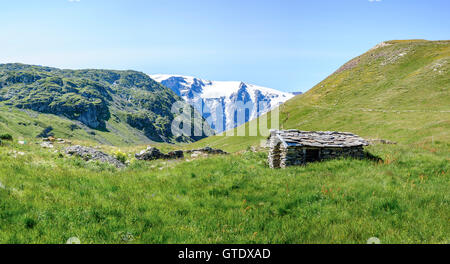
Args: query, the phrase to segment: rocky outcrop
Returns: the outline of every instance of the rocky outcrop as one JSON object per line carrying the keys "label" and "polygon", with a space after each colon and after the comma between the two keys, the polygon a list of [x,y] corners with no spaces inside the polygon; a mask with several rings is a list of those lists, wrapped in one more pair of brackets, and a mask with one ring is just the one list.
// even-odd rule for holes
{"label": "rocky outcrop", "polygon": [[48,138],[53,137],[54,134],[52,133],[53,129],[53,127],[49,126],[44,129],[43,130],[40,134],[37,135],[37,138]]}
{"label": "rocky outcrop", "polygon": [[[13,106],[19,109],[48,114],[53,114],[63,118],[67,118],[81,125],[90,134],[92,129],[111,133],[118,137],[122,137],[127,135],[116,135],[108,122],[112,118],[115,123],[131,126],[137,134],[145,136],[140,138],[139,143],[148,142],[145,138],[158,142],[192,142],[213,134],[212,130],[204,119],[199,118],[195,122],[201,123],[199,127],[203,127],[203,133],[198,133],[192,136],[186,134],[182,136],[172,132],[171,126],[173,121],[180,116],[171,111],[175,102],[182,102],[181,98],[168,88],[161,85],[144,73],[133,71],[90,70],[64,70],[39,66],[19,64],[0,64],[0,102],[8,106]],[[50,131],[44,131],[37,137],[47,137],[52,135]],[[185,122],[190,121],[189,117],[184,119]],[[195,113],[194,108],[186,103]],[[195,115],[201,117],[200,113]]]}
{"label": "rocky outcrop", "polygon": [[150,147],[150,146],[145,150],[144,150],[139,153],[135,154],[135,158],[139,160],[155,160],[164,158],[165,155],[158,149],[154,147]]}
{"label": "rocky outcrop", "polygon": [[79,121],[91,128],[101,128],[105,126],[105,122],[104,120],[108,119],[110,116],[109,110],[107,110],[106,105],[107,104],[99,106],[97,105],[92,105],[86,106],[85,110],[79,115],[78,120]]}
{"label": "rocky outcrop", "polygon": [[181,150],[176,150],[178,151],[173,151],[168,153],[167,155],[169,159],[180,159],[184,158],[184,152]]}
{"label": "rocky outcrop", "polygon": [[77,156],[82,158],[87,161],[95,160],[100,162],[107,163],[113,165],[118,168],[122,168],[126,166],[121,162],[115,158],[105,153],[92,148],[75,145],[77,146],[72,146],[65,149],[65,153],[72,156]]}
{"label": "rocky outcrop", "polygon": [[39,112],[53,114],[67,117],[73,120],[77,120],[89,127],[95,129],[100,129],[105,127],[105,123],[110,117],[110,112],[105,98],[76,97],[79,95],[66,96],[63,94],[56,94],[54,99],[49,97],[45,98],[38,98],[32,97],[26,100],[24,99],[16,99],[17,96],[11,100],[18,103],[12,104],[19,108],[30,109]]}
{"label": "rocky outcrop", "polygon": [[[161,152],[160,150],[154,147],[149,146],[148,148],[144,150],[139,153],[135,154],[135,158],[139,160],[146,160],[146,161],[162,159],[180,159],[184,158],[184,151],[180,150],[173,151],[166,154]],[[190,150],[186,151],[186,153],[191,155],[191,157],[206,157],[209,155],[218,155],[220,154],[225,155],[229,153],[219,149],[215,149],[208,147],[204,147],[206,148]]]}
{"label": "rocky outcrop", "polygon": [[144,150],[139,153],[135,154],[135,158],[139,160],[143,160],[150,161],[148,160],[168,159],[179,159],[184,158],[184,152],[181,150],[174,151],[170,152],[167,154],[162,153],[160,150],[154,147],[149,146],[146,150]]}
{"label": "rocky outcrop", "polygon": [[205,154],[222,155],[227,155],[228,153],[220,149],[214,149],[210,147],[205,147],[205,148],[190,150],[186,151],[186,153],[201,153]]}

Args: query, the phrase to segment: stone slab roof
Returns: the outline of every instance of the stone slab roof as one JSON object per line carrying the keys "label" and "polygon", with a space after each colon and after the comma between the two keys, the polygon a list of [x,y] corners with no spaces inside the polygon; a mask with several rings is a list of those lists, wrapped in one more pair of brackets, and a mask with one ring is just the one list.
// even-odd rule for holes
{"label": "stone slab roof", "polygon": [[368,146],[369,144],[366,140],[354,134],[346,132],[318,131],[311,131],[289,130],[272,130],[270,137],[275,136],[283,143],[285,147],[303,147],[301,146],[310,147],[334,147],[340,148],[347,147]]}

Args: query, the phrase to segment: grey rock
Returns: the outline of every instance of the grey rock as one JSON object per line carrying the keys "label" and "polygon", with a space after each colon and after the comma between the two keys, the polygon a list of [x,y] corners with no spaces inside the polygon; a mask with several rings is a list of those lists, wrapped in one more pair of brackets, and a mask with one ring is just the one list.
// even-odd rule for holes
{"label": "grey rock", "polygon": [[165,155],[158,149],[154,147],[149,146],[146,150],[144,150],[137,154],[135,154],[135,158],[139,160],[155,160],[164,158]]}
{"label": "grey rock", "polygon": [[122,168],[126,166],[124,164],[115,158],[105,153],[92,148],[75,145],[77,146],[72,146],[68,147],[65,149],[65,153],[72,156],[77,156],[82,158],[87,161],[94,160],[102,162],[111,164],[118,168]]}
{"label": "grey rock", "polygon": [[43,142],[39,145],[43,148],[54,148],[53,144],[49,142]]}
{"label": "grey rock", "polygon": [[167,154],[170,159],[180,159],[184,158],[184,152],[181,150],[178,150],[170,152]]}
{"label": "grey rock", "polygon": [[212,154],[227,155],[228,153],[220,149],[214,149],[210,147],[205,147],[205,148],[190,150],[187,151],[187,153],[199,153]]}
{"label": "grey rock", "polygon": [[170,152],[167,154],[162,153],[160,150],[154,147],[149,146],[146,150],[144,150],[137,154],[135,154],[135,158],[139,160],[147,160],[168,159],[179,159],[184,158],[184,153],[182,150],[178,150]]}
{"label": "grey rock", "polygon": [[102,126],[103,122],[99,117],[100,116],[99,111],[95,108],[97,107],[90,107],[82,113],[79,117],[78,120],[89,127],[94,129],[98,128]]}

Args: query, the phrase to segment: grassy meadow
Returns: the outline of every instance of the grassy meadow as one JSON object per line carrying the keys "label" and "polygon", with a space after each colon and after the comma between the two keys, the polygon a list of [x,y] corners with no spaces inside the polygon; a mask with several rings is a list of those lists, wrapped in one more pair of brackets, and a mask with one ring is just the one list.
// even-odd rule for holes
{"label": "grassy meadow", "polygon": [[0,150],[0,243],[64,243],[71,237],[78,237],[82,243],[365,243],[369,237],[378,237],[384,243],[448,243],[450,231],[449,151],[425,146],[376,145],[368,148],[371,154],[379,157],[383,161],[342,159],[279,170],[268,169],[265,152],[243,151],[233,155],[193,159],[187,157],[182,161],[161,161],[145,162],[133,160],[128,168],[120,170],[107,165],[64,156],[52,150],[41,149],[34,144],[20,145],[5,143]]}

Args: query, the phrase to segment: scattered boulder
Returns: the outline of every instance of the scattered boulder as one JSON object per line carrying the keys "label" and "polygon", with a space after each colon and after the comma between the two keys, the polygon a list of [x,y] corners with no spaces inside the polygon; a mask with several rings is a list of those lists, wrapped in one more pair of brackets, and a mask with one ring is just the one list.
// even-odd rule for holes
{"label": "scattered boulder", "polygon": [[55,140],[55,137],[51,136],[49,136],[42,139],[44,142],[55,142],[56,138]]}
{"label": "scattered boulder", "polygon": [[75,146],[67,147],[65,150],[66,154],[73,156],[77,156],[82,158],[87,161],[94,160],[96,160],[102,162],[111,164],[117,167],[117,168],[121,168],[125,167],[125,164],[124,164],[115,158],[105,153],[92,148],[77,145]]}
{"label": "scattered boulder", "polygon": [[50,142],[43,142],[39,145],[43,148],[47,148],[51,149],[54,148],[53,144]]}
{"label": "scattered boulder", "polygon": [[203,147],[205,148],[190,150],[188,150],[187,153],[193,153],[191,154],[199,153],[206,154],[223,155],[227,155],[228,153],[220,149],[214,149],[210,147]]}
{"label": "scattered boulder", "polygon": [[65,140],[61,138],[55,138],[52,136],[44,138],[41,140],[44,142],[49,142],[61,144],[71,144],[71,142],[67,140]]}
{"label": "scattered boulder", "polygon": [[61,144],[71,144],[71,141],[66,140],[59,138],[57,140],[56,138],[56,143]]}
{"label": "scattered boulder", "polygon": [[178,150],[170,152],[167,154],[162,153],[160,150],[154,147],[149,146],[146,150],[144,150],[137,154],[135,154],[135,158],[139,160],[147,160],[168,159],[179,159],[184,158],[184,153],[182,150]]}
{"label": "scattered boulder", "polygon": [[146,150],[144,150],[137,154],[135,154],[135,158],[139,160],[155,160],[164,158],[165,155],[158,149],[154,147],[149,146]]}
{"label": "scattered boulder", "polygon": [[[166,154],[162,153],[159,149],[150,146],[145,150],[144,150],[139,153],[135,154],[135,158],[139,160],[148,160],[169,159],[180,159],[184,158],[184,151],[180,150],[173,151]],[[199,157],[206,157],[210,154],[220,154],[225,155],[229,153],[219,149],[215,149],[208,147],[206,147],[201,149],[191,150],[185,152],[192,155],[190,156],[194,158]]]}
{"label": "scattered boulder", "polygon": [[181,150],[177,150],[175,151],[169,152],[167,155],[169,159],[180,159],[184,158],[184,152]]}

